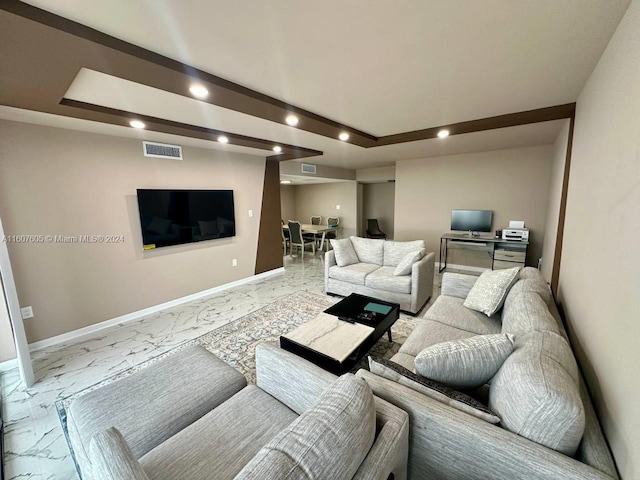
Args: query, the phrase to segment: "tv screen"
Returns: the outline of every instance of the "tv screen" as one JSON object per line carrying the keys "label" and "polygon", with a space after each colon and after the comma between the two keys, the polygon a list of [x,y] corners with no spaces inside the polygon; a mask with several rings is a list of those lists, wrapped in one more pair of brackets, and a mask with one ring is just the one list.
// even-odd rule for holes
{"label": "tv screen", "polygon": [[458,231],[489,232],[491,231],[492,221],[492,211],[484,210],[452,210],[451,217],[451,230]]}
{"label": "tv screen", "polygon": [[137,194],[144,249],[147,249],[235,236],[236,232],[235,225],[233,190],[176,190],[138,189]]}

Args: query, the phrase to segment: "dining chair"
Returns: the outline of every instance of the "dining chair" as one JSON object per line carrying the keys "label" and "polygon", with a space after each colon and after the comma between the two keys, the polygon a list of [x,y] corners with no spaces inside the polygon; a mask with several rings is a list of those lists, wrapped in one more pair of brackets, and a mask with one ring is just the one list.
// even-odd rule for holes
{"label": "dining chair", "polygon": [[[327,251],[332,247],[329,240],[337,238],[337,231],[329,231],[331,232],[326,232],[325,237],[325,243]],[[331,227],[335,227],[339,226],[340,222],[340,217],[327,217],[327,226]]]}
{"label": "dining chair", "polygon": [[313,225],[321,225],[322,219],[322,217],[320,216],[311,216],[310,223]]}
{"label": "dining chair", "polygon": [[367,227],[366,232],[367,238],[382,239],[386,239],[386,233],[382,232],[379,227],[377,219],[367,219]]}
{"label": "dining chair", "polygon": [[301,247],[302,253],[302,260],[304,257],[304,250],[307,245],[311,245],[314,256],[315,254],[315,240],[309,239],[304,238],[301,232],[301,226],[300,222],[294,221],[289,220],[288,223],[290,235],[290,248],[291,256],[293,256],[293,246]]}
{"label": "dining chair", "polygon": [[[283,256],[285,256],[287,251],[287,247],[290,242],[290,233],[283,228],[281,228],[282,234],[283,254]],[[284,222],[283,225],[284,227]]]}

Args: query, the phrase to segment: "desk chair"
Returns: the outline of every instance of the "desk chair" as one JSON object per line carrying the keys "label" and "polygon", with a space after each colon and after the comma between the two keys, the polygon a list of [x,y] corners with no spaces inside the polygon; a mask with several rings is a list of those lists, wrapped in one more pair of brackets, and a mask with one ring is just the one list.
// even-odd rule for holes
{"label": "desk chair", "polygon": [[300,222],[294,221],[289,220],[288,223],[290,235],[290,248],[291,256],[293,256],[293,246],[301,247],[302,253],[302,260],[304,257],[304,250],[307,245],[311,245],[314,256],[315,254],[315,239],[308,239],[303,237],[301,231],[301,226]]}
{"label": "desk chair", "polygon": [[379,227],[377,219],[367,219],[367,227],[366,232],[367,238],[382,239],[386,239],[386,233],[382,232]]}

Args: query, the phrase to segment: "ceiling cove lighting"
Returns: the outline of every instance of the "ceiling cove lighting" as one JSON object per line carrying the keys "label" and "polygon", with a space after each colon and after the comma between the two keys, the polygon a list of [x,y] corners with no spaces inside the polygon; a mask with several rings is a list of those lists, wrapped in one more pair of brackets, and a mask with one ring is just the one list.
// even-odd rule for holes
{"label": "ceiling cove lighting", "polygon": [[277,154],[281,153],[282,151],[282,147],[276,145],[276,146],[273,147],[273,151]]}
{"label": "ceiling cove lighting", "polygon": [[283,184],[290,184],[292,183],[291,180],[281,180],[280,183]]}
{"label": "ceiling cove lighting", "polygon": [[192,85],[189,89],[189,90],[194,97],[201,99],[207,98],[209,94],[208,90],[204,87],[201,85]]}
{"label": "ceiling cove lighting", "polygon": [[440,138],[444,138],[448,137],[450,133],[449,130],[443,129],[438,132],[437,135]]}
{"label": "ceiling cove lighting", "polygon": [[347,141],[350,137],[350,136],[347,132],[344,132],[340,133],[338,138],[342,141]]}
{"label": "ceiling cove lighting", "polygon": [[138,129],[143,129],[147,126],[142,121],[138,120],[132,120],[129,122],[131,127]]}
{"label": "ceiling cove lighting", "polygon": [[293,115],[288,115],[285,120],[287,124],[291,126],[295,126],[298,124],[299,120],[297,116]]}
{"label": "ceiling cove lighting", "polygon": [[226,136],[220,135],[222,136],[218,136],[217,140],[219,143],[226,144],[230,141],[229,140]]}

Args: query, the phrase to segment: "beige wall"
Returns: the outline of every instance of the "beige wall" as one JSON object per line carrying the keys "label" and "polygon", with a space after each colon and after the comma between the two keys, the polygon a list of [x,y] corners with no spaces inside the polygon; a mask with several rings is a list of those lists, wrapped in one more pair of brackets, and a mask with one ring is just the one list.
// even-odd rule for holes
{"label": "beige wall", "polygon": [[356,172],[356,181],[366,183],[371,182],[383,182],[395,179],[395,165],[394,166],[370,168],[366,169],[358,169]]}
{"label": "beige wall", "polygon": [[16,357],[16,353],[12,329],[8,312],[8,308],[3,291],[2,283],[0,277],[0,362],[3,362],[12,359]]}
{"label": "beige wall", "polygon": [[[550,171],[553,151],[552,146],[525,148],[401,161],[396,163],[395,240],[425,239],[429,251],[439,252],[439,237],[450,230],[451,209],[481,209],[493,211],[493,231],[508,225],[509,220],[524,220],[530,230],[531,238],[527,259],[527,264],[536,265],[542,250]],[[448,262],[490,268],[491,262],[486,252],[470,252],[452,251]]]}
{"label": "beige wall", "polygon": [[394,215],[395,193],[395,183],[391,182],[379,183],[363,184],[363,218],[364,230],[366,226],[367,219],[373,218],[377,218],[380,229],[387,234],[387,239],[394,239]]}
{"label": "beige wall", "polygon": [[640,0],[633,0],[613,37],[578,99],[577,105],[559,285],[559,299],[566,316],[573,342],[622,477],[629,480],[640,478],[640,383],[638,373],[640,356],[640,222]]}
{"label": "beige wall", "polygon": [[[356,219],[357,215],[356,208],[357,185],[355,181],[302,185],[295,185],[295,218],[302,223],[309,223],[311,215],[322,215],[322,222],[326,223],[328,216],[339,216],[342,229],[339,235],[343,237],[356,234]],[[336,210],[336,205],[340,205],[340,210]]]}
{"label": "beige wall", "polygon": [[[0,125],[0,211],[6,234],[79,235],[105,234],[124,235],[125,242],[112,244],[9,244],[9,251],[21,306],[33,305],[35,317],[25,321],[28,340],[33,342],[254,275],[265,165],[265,158],[185,147],[183,161],[149,158],[142,155],[141,141],[3,121]],[[237,237],[143,252],[136,197],[136,188],[234,189]],[[238,258],[238,267],[231,267],[232,258]],[[254,210],[254,216],[249,219],[248,209]]]}
{"label": "beige wall", "polygon": [[281,219],[285,222],[291,219],[295,219],[295,186],[291,185],[281,185],[280,187],[281,197]]}
{"label": "beige wall", "polygon": [[542,250],[542,260],[541,273],[548,283],[551,283],[551,279],[555,254],[555,250],[559,217],[567,149],[570,121],[566,119],[565,124],[558,135],[554,145],[552,167],[549,185],[548,203],[544,230],[545,234]]}

